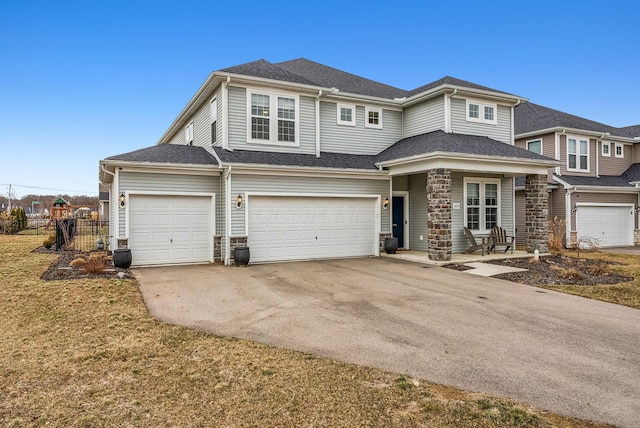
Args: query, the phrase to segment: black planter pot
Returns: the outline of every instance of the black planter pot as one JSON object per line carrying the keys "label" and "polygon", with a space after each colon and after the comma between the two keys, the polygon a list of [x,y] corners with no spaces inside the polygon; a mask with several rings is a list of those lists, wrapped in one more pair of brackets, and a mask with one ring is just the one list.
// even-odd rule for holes
{"label": "black planter pot", "polygon": [[249,262],[250,258],[250,252],[249,247],[236,247],[234,250],[234,261],[236,266],[247,266]]}
{"label": "black planter pot", "polygon": [[385,238],[384,248],[386,253],[389,254],[394,254],[397,252],[398,246],[398,238]]}
{"label": "black planter pot", "polygon": [[132,260],[131,249],[117,249],[113,251],[112,259],[114,267],[125,269],[127,269],[131,266]]}

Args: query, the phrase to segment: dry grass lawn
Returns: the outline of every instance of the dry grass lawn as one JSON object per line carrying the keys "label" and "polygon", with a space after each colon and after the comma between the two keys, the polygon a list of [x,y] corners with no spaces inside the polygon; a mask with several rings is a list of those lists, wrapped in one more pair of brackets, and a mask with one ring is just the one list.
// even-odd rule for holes
{"label": "dry grass lawn", "polygon": [[38,278],[55,256],[29,253],[42,242],[42,237],[22,236],[0,236],[0,392],[0,427],[44,426],[55,427],[165,427],[234,427],[257,426],[281,427],[358,426],[403,427],[421,426],[440,427],[544,427],[548,426],[581,427],[602,426],[550,414],[506,400],[469,393],[389,373],[286,350],[272,348],[251,342],[220,337],[157,322],[148,315],[135,282],[103,279],[44,282]]}

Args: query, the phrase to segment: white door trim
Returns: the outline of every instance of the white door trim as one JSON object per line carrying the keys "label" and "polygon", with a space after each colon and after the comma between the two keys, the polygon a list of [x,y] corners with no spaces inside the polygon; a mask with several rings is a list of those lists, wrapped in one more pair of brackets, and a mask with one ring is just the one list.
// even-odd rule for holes
{"label": "white door trim", "polygon": [[[403,248],[407,250],[410,249],[409,244],[410,241],[409,236],[410,225],[409,216],[409,191],[393,191],[391,196],[400,196],[404,198],[404,207],[403,205],[405,223],[403,227],[404,241],[404,246]],[[394,213],[391,213],[390,218],[392,219]]]}

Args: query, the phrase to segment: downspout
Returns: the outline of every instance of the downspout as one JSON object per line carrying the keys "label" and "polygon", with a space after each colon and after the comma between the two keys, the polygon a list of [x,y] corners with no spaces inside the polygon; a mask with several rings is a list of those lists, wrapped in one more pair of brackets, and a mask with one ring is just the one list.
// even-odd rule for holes
{"label": "downspout", "polygon": [[518,99],[516,103],[512,106],[511,107],[511,139],[512,145],[515,145],[515,138],[514,121],[515,123],[514,114],[514,108],[521,104],[521,99]]}
{"label": "downspout", "polygon": [[[559,133],[557,131],[555,134],[555,159],[557,160],[561,160],[560,157],[560,136],[565,134],[567,129],[563,129],[563,131]],[[561,175],[561,173],[560,166],[556,166],[558,167],[555,167],[555,174],[559,176]]]}
{"label": "downspout", "polygon": [[226,175],[224,179],[226,183],[225,188],[225,238],[224,247],[225,251],[224,264],[229,266],[230,262],[230,249],[231,215],[231,188],[230,190],[231,182],[231,170],[233,166],[229,165],[226,171]]}
{"label": "downspout", "polygon": [[572,223],[571,219],[572,215],[571,200],[571,195],[577,190],[574,186],[573,188],[567,189],[567,193],[565,195],[565,210],[566,228],[565,237],[567,246],[571,244],[571,237]]}
{"label": "downspout", "polygon": [[445,117],[444,132],[447,133],[451,133],[451,98],[458,92],[457,88],[454,88],[453,92],[449,94],[445,94]]}
{"label": "downspout", "polygon": [[[114,209],[113,198],[113,184],[116,180],[116,174],[109,171],[105,168],[103,164],[100,164],[101,171],[112,176],[113,180],[109,197],[109,230],[112,224],[111,217]],[[108,238],[107,248],[113,249],[111,238],[114,235],[110,229]]]}
{"label": "downspout", "polygon": [[222,86],[222,100],[223,118],[222,122],[223,128],[223,147],[225,150],[232,151],[229,146],[228,137],[229,133],[228,132],[228,87],[232,78],[228,75],[226,80]]}
{"label": "downspout", "polygon": [[602,134],[596,141],[596,151],[595,155],[596,161],[596,169],[595,174],[597,178],[600,178],[599,171],[599,158],[602,152],[602,139],[608,134]]}
{"label": "downspout", "polygon": [[317,97],[315,99],[315,128],[316,150],[316,157],[319,158],[320,156],[320,103],[319,98],[323,95],[323,91],[319,90]]}
{"label": "downspout", "polygon": [[[109,248],[113,249],[117,248],[118,241],[118,237],[120,237],[120,211],[121,207],[116,203],[114,212],[115,218],[115,231],[109,235],[111,235],[109,244]],[[115,189],[114,201],[117,201],[118,196],[120,192],[119,185],[119,169],[115,168],[114,180],[112,186],[112,190]],[[111,242],[111,239],[115,239],[115,242]]]}

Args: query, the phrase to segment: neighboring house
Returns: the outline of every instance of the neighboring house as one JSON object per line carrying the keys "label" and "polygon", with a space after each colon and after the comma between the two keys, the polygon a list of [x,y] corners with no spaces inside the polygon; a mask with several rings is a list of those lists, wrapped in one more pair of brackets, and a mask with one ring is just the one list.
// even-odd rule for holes
{"label": "neighboring house", "polygon": [[109,205],[110,201],[110,187],[101,183],[99,185],[99,215],[100,221],[107,222],[109,221],[110,213],[110,209]]}
{"label": "neighboring house", "polygon": [[[640,149],[635,143],[640,142],[640,125],[617,128],[531,103],[526,103],[515,108],[515,130],[516,146],[559,160],[562,164],[549,170],[547,181],[549,194],[549,220],[556,216],[567,221],[565,243],[571,245],[596,239],[599,246],[604,247],[631,245],[639,243],[638,211],[640,192]],[[520,245],[526,242],[526,220],[522,214],[525,210],[524,181],[518,180],[516,185],[517,241]]]}
{"label": "neighboring house", "polygon": [[249,245],[252,262],[261,262],[378,255],[385,237],[396,236],[402,248],[427,252],[431,260],[450,261],[452,253],[469,248],[462,231],[465,225],[478,234],[487,234],[494,225],[501,225],[512,235],[515,230],[514,177],[523,177],[531,206],[527,249],[547,249],[547,170],[560,162],[514,146],[513,108],[526,100],[521,97],[449,77],[410,91],[399,89],[304,59],[273,64],[262,60],[213,72],[154,146],[102,159],[100,180],[111,187],[111,222],[112,248],[127,246],[132,250],[134,265],[143,265],[219,261],[230,264],[235,246]]}

